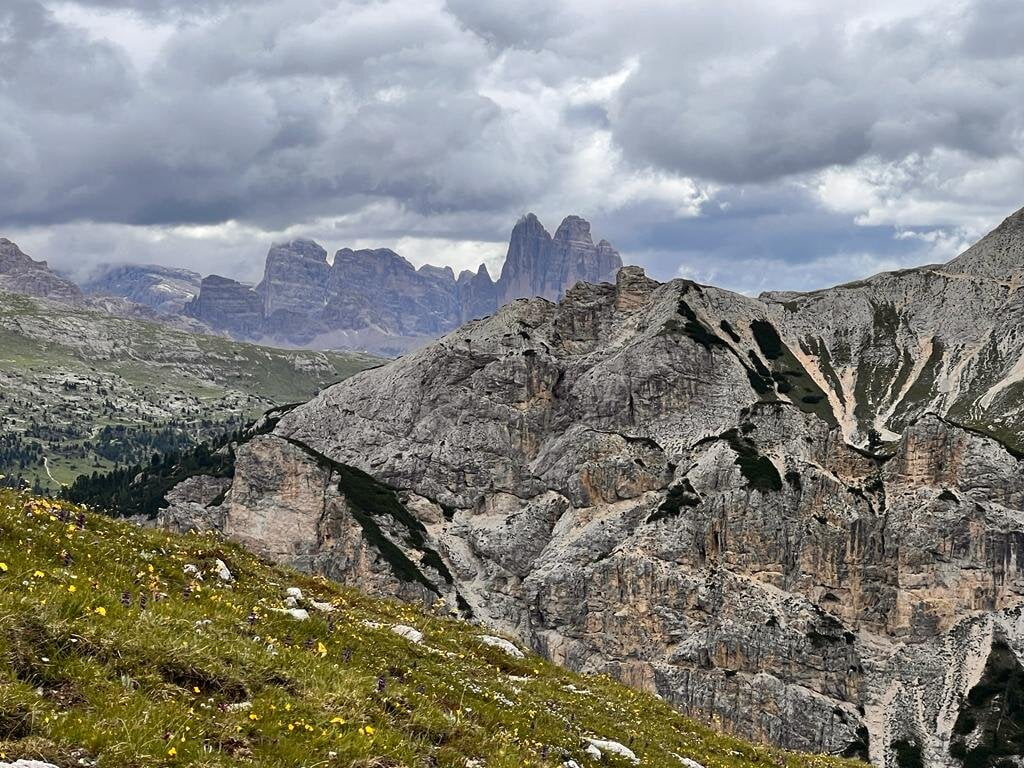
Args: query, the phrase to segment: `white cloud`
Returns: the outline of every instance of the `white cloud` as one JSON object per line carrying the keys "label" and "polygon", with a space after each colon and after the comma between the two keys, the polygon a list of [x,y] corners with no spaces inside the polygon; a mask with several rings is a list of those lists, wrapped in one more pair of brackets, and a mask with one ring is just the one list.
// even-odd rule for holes
{"label": "white cloud", "polygon": [[834,0],[741,0],[728,6],[712,0],[641,0],[629,5],[607,0],[510,0],[502,5],[463,0],[7,0],[0,9],[0,156],[0,231],[70,269],[99,260],[163,261],[256,279],[268,242],[299,235],[317,238],[330,250],[347,245],[390,246],[418,264],[434,260],[460,268],[500,262],[509,228],[521,213],[532,209],[552,228],[568,212],[593,218],[594,232],[666,276],[680,268],[753,286],[807,287],[820,278],[936,258],[983,232],[1020,204],[1024,181],[1024,57],[1019,0]]}

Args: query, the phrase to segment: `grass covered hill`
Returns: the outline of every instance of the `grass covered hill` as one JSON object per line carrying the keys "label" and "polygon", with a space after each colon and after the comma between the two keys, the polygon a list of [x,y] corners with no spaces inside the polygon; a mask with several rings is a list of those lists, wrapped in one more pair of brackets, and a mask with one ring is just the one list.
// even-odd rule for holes
{"label": "grass covered hill", "polygon": [[399,604],[370,598],[324,580],[272,567],[218,538],[170,535],[91,513],[70,504],[0,490],[0,762],[34,758],[62,766],[287,766],[517,768],[524,766],[631,766],[823,768],[863,764],[824,757],[791,754],[726,737],[684,718],[661,701],[606,679],[574,675],[486,634],[483,628]]}
{"label": "grass covered hill", "polygon": [[95,308],[0,292],[0,473],[3,485],[34,486],[51,492],[80,476],[149,461],[154,453],[180,452],[202,441],[215,439],[276,405],[306,400],[321,388],[385,361],[366,354],[276,349],[172,327],[140,318],[119,316]]}

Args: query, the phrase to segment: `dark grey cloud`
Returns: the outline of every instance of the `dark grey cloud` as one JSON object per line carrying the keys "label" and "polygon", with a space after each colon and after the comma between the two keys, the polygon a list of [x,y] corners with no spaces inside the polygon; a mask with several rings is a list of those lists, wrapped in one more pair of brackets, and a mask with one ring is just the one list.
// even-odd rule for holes
{"label": "dark grey cloud", "polygon": [[[247,273],[246,259],[259,260],[269,240],[286,234],[313,233],[341,246],[355,240],[392,245],[402,238],[443,259],[443,244],[474,243],[468,253],[501,248],[511,222],[525,210],[536,210],[552,223],[570,211],[589,216],[597,231],[658,273],[750,274],[762,263],[797,287],[809,287],[818,274],[931,258],[1015,208],[1024,182],[1024,18],[1017,0],[906,0],[898,6],[886,0],[739,0],[735,3],[589,0],[482,2],[452,0],[5,0],[0,18],[0,233],[22,235],[46,249],[62,231],[92,260],[107,250],[121,257],[172,259],[176,248],[194,249],[182,262],[205,261]],[[73,256],[45,252],[56,263]]]}
{"label": "dark grey cloud", "polygon": [[1024,4],[1010,0],[982,0],[971,5],[965,15],[965,21],[962,36],[963,50],[970,55],[982,58],[1024,57]]}
{"label": "dark grey cloud", "polygon": [[[983,66],[960,54],[956,41],[965,20],[958,14],[936,14],[891,24],[851,29],[841,17],[825,17],[787,29],[779,25],[765,27],[765,37],[738,60],[733,52],[695,62],[688,51],[667,47],[646,53],[619,96],[612,127],[618,140],[633,157],[684,173],[728,183],[759,182],[836,165],[850,165],[868,156],[893,161],[912,153],[925,154],[939,148],[966,151],[986,158],[1019,152],[1024,84],[1022,62],[1007,62],[1009,69]],[[974,7],[970,17],[976,20],[981,10]]]}
{"label": "dark grey cloud", "polygon": [[211,15],[238,5],[238,0],[73,0],[80,7],[102,10],[128,11],[138,15],[162,18],[185,17],[199,17]]}

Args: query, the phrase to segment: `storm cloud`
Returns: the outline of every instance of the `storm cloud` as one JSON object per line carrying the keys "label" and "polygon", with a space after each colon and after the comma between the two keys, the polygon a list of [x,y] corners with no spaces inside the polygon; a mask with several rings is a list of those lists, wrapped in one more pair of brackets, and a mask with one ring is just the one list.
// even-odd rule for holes
{"label": "storm cloud", "polygon": [[356,0],[6,0],[0,11],[0,230],[63,269],[80,271],[99,261],[163,261],[255,278],[270,241],[300,234],[319,238],[330,248],[357,244],[397,246],[415,263],[497,264],[508,229],[521,213],[533,209],[551,226],[570,211],[586,216],[632,260],[661,278],[682,274],[740,289],[809,288],[883,269],[946,258],[1024,202],[1024,14],[1012,0],[817,2],[786,0],[600,2]]}

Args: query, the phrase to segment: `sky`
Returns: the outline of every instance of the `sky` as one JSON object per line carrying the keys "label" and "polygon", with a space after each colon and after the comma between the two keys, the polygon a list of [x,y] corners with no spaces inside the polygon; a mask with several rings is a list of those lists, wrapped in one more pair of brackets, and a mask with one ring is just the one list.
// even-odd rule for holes
{"label": "sky", "polygon": [[315,238],[331,252],[342,247],[391,247],[413,262],[473,268],[484,261],[496,276],[514,221],[533,210],[552,231],[567,214],[581,214],[631,262],[661,280],[681,276],[745,292],[823,287],[888,269],[947,260],[1024,204],[1024,4],[1017,0],[565,0],[286,0],[2,0],[0,15],[0,233],[60,269],[81,277],[103,262],[154,262],[258,281],[269,244],[299,236]]}

